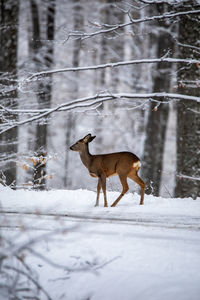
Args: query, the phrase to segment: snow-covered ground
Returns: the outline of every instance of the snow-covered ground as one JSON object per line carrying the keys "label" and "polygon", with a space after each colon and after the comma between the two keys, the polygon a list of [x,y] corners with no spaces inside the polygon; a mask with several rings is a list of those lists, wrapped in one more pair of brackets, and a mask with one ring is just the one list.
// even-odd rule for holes
{"label": "snow-covered ground", "polygon": [[[15,248],[32,241],[31,245],[32,253],[25,251],[25,262],[38,273],[39,282],[53,299],[80,300],[135,300],[200,300],[200,197],[196,200],[189,199],[166,199],[159,197],[145,196],[145,206],[139,206],[139,195],[130,193],[124,196],[116,208],[103,208],[103,196],[100,207],[94,207],[96,195],[93,191],[81,190],[72,191],[66,190],[57,190],[41,192],[27,191],[22,190],[16,191],[0,186],[1,220],[1,235],[11,240]],[[114,192],[108,192],[108,200],[110,205],[120,193]],[[39,299],[46,299],[42,292]]]}

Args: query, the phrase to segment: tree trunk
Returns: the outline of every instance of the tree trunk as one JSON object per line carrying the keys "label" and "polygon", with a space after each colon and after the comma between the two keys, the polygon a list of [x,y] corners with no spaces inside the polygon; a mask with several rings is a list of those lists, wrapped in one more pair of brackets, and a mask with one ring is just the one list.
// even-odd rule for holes
{"label": "tree trunk", "polygon": [[[42,25],[39,18],[39,14],[38,7],[37,3],[33,0],[31,0],[31,7],[33,30],[33,44],[32,42],[33,57],[37,70],[41,68],[41,61],[37,60],[43,58],[42,65],[43,69],[49,69],[53,64],[53,43],[49,43],[45,48],[41,41],[41,29]],[[37,158],[36,160],[40,161],[41,156],[47,155],[47,140],[48,120],[46,118],[38,122],[36,130],[36,135],[35,150]],[[42,79],[38,85],[38,94],[37,92],[38,107],[39,109],[46,108],[50,108],[51,102],[51,96],[52,78],[51,74],[48,78]],[[54,38],[55,9],[55,0],[50,0],[47,5],[46,14],[47,12],[46,29],[46,39],[53,42]],[[43,163],[39,168],[35,166],[33,182],[34,180],[34,187],[37,188],[44,189],[46,184],[46,163]]]}
{"label": "tree trunk", "polygon": [[[159,102],[150,102],[149,109],[148,119],[146,129],[146,138],[144,147],[143,168],[143,177],[147,184],[146,192],[158,196],[159,194],[160,185],[162,172],[162,168],[164,149],[164,144],[165,140],[169,109],[169,104],[162,104],[163,100],[159,98]],[[169,92],[171,82],[170,77],[171,65],[167,63],[158,64],[155,72],[153,92]],[[173,53],[173,41],[171,35],[166,32],[169,26],[168,21],[160,21],[158,25],[164,29],[159,31],[159,36],[157,42],[158,45],[156,57],[162,57],[169,50]],[[157,5],[157,8],[160,14],[164,14],[164,7]]]}
{"label": "tree trunk", "polygon": [[[181,175],[186,175],[192,177],[196,177],[200,179],[200,106],[198,102],[184,100],[177,103],[177,175],[176,188],[175,192],[177,197],[187,197],[191,196],[195,198],[200,195],[200,183],[196,180],[191,180],[181,177]],[[186,58],[199,59],[200,53],[190,46],[195,46],[199,48],[200,24],[199,16],[185,16],[181,18],[179,29],[179,58]],[[179,92],[190,95],[200,97],[200,88],[198,83],[200,71],[199,65],[194,65],[184,68],[179,67],[178,80]],[[200,5],[195,1],[189,1],[184,4],[189,6],[188,10],[196,9],[200,9]]]}
{"label": "tree trunk", "polygon": [[[0,86],[3,86],[4,95],[2,99],[0,97],[0,104],[5,107],[17,108],[17,88],[16,84],[17,74],[17,53],[18,31],[19,0],[1,0],[0,5]],[[0,136],[0,152],[3,157],[5,163],[1,166],[1,170],[4,175],[4,184],[9,185],[15,182],[16,178],[16,166],[17,142],[18,130],[15,128]],[[6,116],[7,121],[11,121],[16,120],[16,116],[3,114],[5,118]],[[12,92],[8,92],[11,86],[14,88]],[[0,121],[1,124],[1,118]]]}
{"label": "tree trunk", "polygon": [[[75,122],[76,124],[75,118],[73,112],[71,115],[69,112],[67,121],[66,142],[67,150],[66,155],[65,166],[66,174],[64,180],[64,184],[67,188],[72,186],[72,180],[70,175],[69,177],[69,153],[68,149],[71,141],[71,134],[73,130],[74,132],[75,126]],[[77,31],[81,29],[83,25],[83,11],[82,4],[80,0],[76,0],[72,2],[74,3],[73,9],[74,27],[74,31]],[[81,44],[79,40],[74,40],[73,47],[73,54],[72,61],[73,67],[77,67],[79,66],[80,58]],[[76,78],[80,75],[77,72],[74,80],[72,90],[73,95],[73,99],[78,97],[78,78]]]}

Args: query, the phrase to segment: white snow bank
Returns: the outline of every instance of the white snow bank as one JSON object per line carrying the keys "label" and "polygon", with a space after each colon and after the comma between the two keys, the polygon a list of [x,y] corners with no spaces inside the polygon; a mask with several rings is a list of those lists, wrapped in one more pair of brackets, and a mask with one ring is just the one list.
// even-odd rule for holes
{"label": "white snow bank", "polygon": [[[19,190],[15,191],[0,184],[0,201],[2,206],[7,210],[20,209],[20,211],[31,211],[38,210],[42,212],[61,212],[86,210],[97,210],[112,213],[110,212],[116,213],[139,212],[146,213],[157,212],[165,214],[168,212],[171,214],[185,214],[194,216],[195,215],[199,216],[200,197],[195,200],[191,198],[169,198],[155,197],[151,195],[145,195],[145,201],[144,206],[139,206],[140,196],[134,192],[134,194],[130,193],[126,194],[115,208],[107,207],[109,208],[103,208],[104,203],[102,194],[101,192],[100,207],[94,208],[96,197],[96,192],[85,190],[62,190],[38,191]],[[107,192],[108,198],[108,203],[110,206],[119,195],[119,192]]]}

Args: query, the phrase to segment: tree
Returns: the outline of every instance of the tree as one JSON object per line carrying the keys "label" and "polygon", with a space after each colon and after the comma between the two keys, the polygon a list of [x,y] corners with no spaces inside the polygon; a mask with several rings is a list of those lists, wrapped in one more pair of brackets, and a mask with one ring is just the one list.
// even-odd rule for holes
{"label": "tree", "polygon": [[[191,196],[194,198],[200,196],[200,186],[199,186],[200,170],[200,106],[198,102],[191,102],[187,100],[177,102],[177,179],[175,192],[177,197],[187,197]],[[195,18],[187,15],[185,15],[181,20],[179,24],[179,58],[195,58],[199,59],[200,55],[200,51],[198,38],[200,35],[200,18],[199,16]],[[187,95],[200,96],[199,77],[200,71],[199,64],[186,67],[185,69],[179,66],[178,73],[178,91]],[[192,10],[200,9],[199,1],[188,1],[183,4]]]}
{"label": "tree", "polygon": [[[146,137],[144,149],[143,164],[143,175],[144,179],[149,183],[146,190],[148,193],[152,193],[157,196],[159,195],[160,184],[161,180],[163,159],[164,149],[164,145],[168,118],[169,108],[169,103],[163,104],[166,100],[161,98],[160,99],[150,102],[149,107],[148,119],[146,127]],[[158,38],[152,38],[157,44],[157,57],[161,57],[169,55],[174,53],[174,43],[172,35],[173,33],[171,24],[166,20],[158,20],[158,29],[159,33]],[[171,78],[170,74],[172,70],[172,65],[167,62],[156,65],[156,69],[154,71],[155,75],[153,79],[153,92],[157,92],[170,91],[171,82]],[[156,7],[157,13],[161,14],[161,15],[168,11],[168,6],[161,4],[157,4]]]}
{"label": "tree", "polygon": [[[17,52],[18,30],[19,0],[2,0],[0,3],[0,85],[4,92],[0,97],[0,107],[8,107],[17,108],[18,105],[17,96],[16,82],[17,78]],[[10,185],[14,183],[16,179],[16,165],[17,141],[18,132],[17,128],[14,128],[8,132],[7,132],[0,136],[0,148],[1,158],[4,162],[2,168],[1,166],[1,171],[3,171],[4,177],[4,182],[6,185]],[[5,121],[11,124],[14,116],[5,111],[6,114],[0,115],[0,124],[3,124]],[[15,122],[18,119],[16,115],[14,117]]]}
{"label": "tree", "polygon": [[[42,68],[47,69],[52,67],[53,63],[53,49],[55,14],[55,0],[48,1],[47,7],[42,7],[46,15],[45,25],[44,25],[40,19],[39,13],[39,9],[38,5],[35,0],[31,0],[32,31],[33,36],[31,46],[33,54],[33,59],[35,66],[38,71]],[[35,151],[38,162],[37,161],[37,166],[34,171],[34,176],[33,181],[36,188],[44,189],[46,180],[46,161],[44,164],[44,158],[40,163],[41,158],[47,154],[47,131],[48,123],[45,118],[41,123],[40,120],[37,124],[36,132]],[[50,75],[46,80],[39,81],[37,89],[38,89],[37,97],[39,109],[50,108],[51,104],[52,78]],[[46,26],[45,27],[45,37],[49,43],[45,45],[42,42],[42,26]]]}
{"label": "tree", "polygon": [[[73,2],[73,14],[74,30],[77,31],[81,29],[83,25],[83,18],[84,14],[82,1],[80,0],[71,1]],[[76,122],[75,118],[73,114],[69,114],[67,119],[66,134],[66,145],[68,150],[70,144],[72,131],[74,130]],[[80,59],[81,45],[79,40],[74,40],[73,43],[72,66],[76,68],[79,66]],[[69,176],[69,155],[67,150],[66,154],[65,167],[66,173],[65,171],[64,186],[67,187],[71,187],[72,183],[71,176]],[[76,76],[73,81],[72,94],[75,99],[78,95],[79,88],[78,83],[78,79]]]}

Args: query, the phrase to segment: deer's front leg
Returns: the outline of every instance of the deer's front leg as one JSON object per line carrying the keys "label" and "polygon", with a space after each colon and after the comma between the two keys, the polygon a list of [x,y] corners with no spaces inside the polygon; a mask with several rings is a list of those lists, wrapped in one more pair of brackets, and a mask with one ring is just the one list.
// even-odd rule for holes
{"label": "deer's front leg", "polygon": [[99,199],[101,187],[102,187],[100,178],[98,179],[97,190],[97,195],[96,202],[95,206],[99,206]]}
{"label": "deer's front leg", "polygon": [[104,196],[104,207],[107,207],[108,206],[107,202],[106,189],[106,175],[103,173],[101,173],[99,178],[101,183],[102,188]]}

